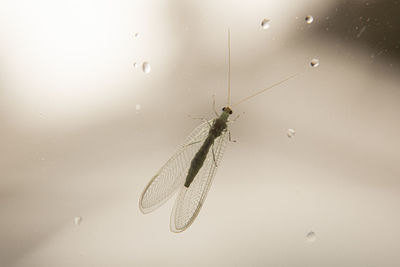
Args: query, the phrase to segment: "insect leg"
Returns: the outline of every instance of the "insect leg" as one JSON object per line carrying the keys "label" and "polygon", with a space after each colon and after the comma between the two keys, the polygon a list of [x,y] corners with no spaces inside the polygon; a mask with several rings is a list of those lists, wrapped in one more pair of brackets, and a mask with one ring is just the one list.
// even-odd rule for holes
{"label": "insect leg", "polygon": [[194,119],[201,120],[208,123],[208,124],[211,128],[212,126],[209,122],[209,121],[204,118],[196,117],[194,117],[190,115],[188,115],[189,118]]}
{"label": "insect leg", "polygon": [[214,111],[216,116],[219,117],[219,115],[217,111],[216,112],[215,99],[215,95],[213,95],[213,109]]}
{"label": "insect leg", "polygon": [[242,113],[237,115],[233,120],[230,120],[228,121],[233,123],[241,116],[239,115],[244,114],[244,112]]}
{"label": "insect leg", "polygon": [[202,140],[198,141],[192,142],[183,146],[183,147],[187,147],[197,143],[199,143],[203,141]]}
{"label": "insect leg", "polygon": [[237,142],[237,140],[232,140],[231,137],[231,133],[229,130],[228,134],[230,143],[231,142]]}
{"label": "insect leg", "polygon": [[215,154],[214,147],[214,142],[212,145],[212,150],[213,160],[216,167],[218,167],[217,163],[216,162]]}

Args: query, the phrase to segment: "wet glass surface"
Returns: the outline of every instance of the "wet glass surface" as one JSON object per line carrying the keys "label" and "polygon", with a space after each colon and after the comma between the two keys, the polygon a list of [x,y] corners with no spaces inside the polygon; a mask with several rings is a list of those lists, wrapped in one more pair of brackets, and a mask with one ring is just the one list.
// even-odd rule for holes
{"label": "wet glass surface", "polygon": [[[399,116],[400,112],[400,1],[196,1],[10,1],[0,2],[0,215],[0,266],[176,266],[190,264],[197,266],[399,266],[400,218]],[[212,107],[214,94],[218,113],[227,104],[228,64],[227,31],[231,31],[231,99],[233,103],[295,74],[293,78],[231,109],[238,120],[229,126],[234,142],[229,143],[202,211],[192,226],[180,235],[169,232],[169,218],[174,201],[168,202],[150,215],[140,214],[138,201],[143,188],[189,134],[202,121],[190,119],[187,115],[209,119],[216,117]]]}

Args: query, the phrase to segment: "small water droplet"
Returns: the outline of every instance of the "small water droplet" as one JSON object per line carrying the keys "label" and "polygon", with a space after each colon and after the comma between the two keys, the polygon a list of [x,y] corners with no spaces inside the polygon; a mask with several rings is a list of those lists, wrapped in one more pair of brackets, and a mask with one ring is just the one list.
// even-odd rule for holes
{"label": "small water droplet", "polygon": [[140,104],[136,104],[136,108],[135,106],[136,110],[137,111],[141,110],[141,105]]}
{"label": "small water droplet", "polygon": [[294,129],[288,129],[287,131],[287,135],[289,138],[293,138],[295,136],[296,132]]}
{"label": "small water droplet", "polygon": [[135,33],[134,36],[136,38],[140,37],[140,34],[139,33]]}
{"label": "small water droplet", "polygon": [[271,20],[266,19],[262,19],[264,20],[261,22],[261,28],[265,30],[269,28],[270,28],[270,23],[269,25],[270,21]]}
{"label": "small water droplet", "polygon": [[82,221],[82,217],[77,216],[77,217],[74,218],[74,221],[75,225],[80,225]]}
{"label": "small water droplet", "polygon": [[137,68],[137,64],[138,66],[137,62],[134,62],[133,65],[134,68]]}
{"label": "small water droplet", "polygon": [[318,67],[319,65],[319,60],[314,58],[314,59],[311,60],[310,65],[313,67]]}
{"label": "small water droplet", "polygon": [[313,16],[309,15],[308,14],[305,18],[305,20],[307,24],[311,24],[312,23],[314,19]]}
{"label": "small water droplet", "polygon": [[143,72],[146,73],[150,73],[151,69],[151,67],[149,63],[147,62],[143,62],[142,67]]}
{"label": "small water droplet", "polygon": [[315,242],[316,240],[316,236],[315,232],[311,231],[306,235],[306,240],[309,242]]}

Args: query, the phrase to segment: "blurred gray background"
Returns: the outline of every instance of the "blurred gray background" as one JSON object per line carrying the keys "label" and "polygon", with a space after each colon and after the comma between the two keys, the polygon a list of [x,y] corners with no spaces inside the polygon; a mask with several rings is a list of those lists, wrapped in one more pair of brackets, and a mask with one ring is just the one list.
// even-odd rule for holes
{"label": "blurred gray background", "polygon": [[[48,0],[28,1],[0,0],[0,266],[326,266],[400,266],[400,166],[399,116],[400,112],[400,1],[322,1],[312,0],[290,1],[52,1]],[[218,110],[227,103],[227,28],[231,29],[232,97],[233,102],[296,73],[300,75],[234,108],[234,114],[244,113],[231,128],[233,138],[239,141],[229,145],[203,208],[194,224],[180,235],[169,232],[169,218],[173,202],[146,216],[139,212],[138,199],[145,185],[199,121],[189,119],[187,115],[212,118],[212,94],[216,95]],[[151,72],[142,72],[142,62],[150,63]],[[312,68],[309,61],[319,58],[320,66]],[[270,20],[268,30],[261,27],[262,19]],[[303,18],[311,14],[315,20],[308,25]],[[288,139],[287,129],[295,129],[296,135]]]}

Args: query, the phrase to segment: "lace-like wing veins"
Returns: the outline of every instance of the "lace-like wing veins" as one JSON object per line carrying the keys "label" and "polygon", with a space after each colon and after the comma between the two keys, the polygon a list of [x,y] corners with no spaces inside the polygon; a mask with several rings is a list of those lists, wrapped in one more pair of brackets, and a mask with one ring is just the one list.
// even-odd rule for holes
{"label": "lace-like wing veins", "polygon": [[227,131],[224,131],[221,135],[214,140],[213,147],[209,150],[203,165],[192,182],[189,187],[182,186],[180,190],[171,215],[170,228],[172,232],[181,232],[188,228],[193,222],[197,216],[204,202],[207,195],[220,162],[224,153],[228,138]]}
{"label": "lace-like wing veins", "polygon": [[193,130],[191,134],[186,139],[183,144],[179,147],[177,152],[172,156],[150,181],[145,188],[140,198],[139,205],[140,210],[144,213],[148,213],[156,209],[164,203],[183,185],[190,166],[190,163],[194,156],[201,146],[204,141],[207,137],[210,127],[213,123],[213,120],[203,123]]}

